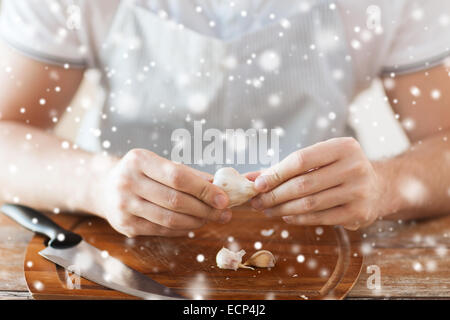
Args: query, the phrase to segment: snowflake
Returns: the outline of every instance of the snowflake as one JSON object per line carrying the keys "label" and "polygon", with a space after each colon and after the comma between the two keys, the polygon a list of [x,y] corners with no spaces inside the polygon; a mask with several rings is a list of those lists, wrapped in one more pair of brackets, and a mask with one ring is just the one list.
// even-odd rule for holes
{"label": "snowflake", "polygon": [[441,97],[441,91],[437,89],[435,89],[431,91],[431,98],[434,100],[439,100]]}
{"label": "snowflake", "polygon": [[194,93],[188,98],[187,103],[189,110],[196,114],[198,114],[202,113],[206,111],[208,107],[208,100],[206,96],[204,94],[200,93]]}
{"label": "snowflake", "polygon": [[289,232],[287,230],[283,230],[281,233],[281,237],[284,239],[288,238],[289,236]]}
{"label": "snowflake", "polygon": [[260,56],[258,62],[261,69],[266,72],[272,72],[279,69],[279,68],[281,64],[281,58],[278,53],[273,50],[265,50]]}

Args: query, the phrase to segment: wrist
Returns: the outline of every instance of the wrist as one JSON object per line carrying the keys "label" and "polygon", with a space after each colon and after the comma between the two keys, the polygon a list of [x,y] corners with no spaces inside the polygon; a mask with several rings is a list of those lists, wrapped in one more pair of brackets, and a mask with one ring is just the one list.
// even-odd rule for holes
{"label": "wrist", "polygon": [[398,168],[394,159],[387,160],[372,162],[377,178],[377,193],[378,195],[376,204],[378,208],[378,218],[384,218],[403,210],[403,205],[402,198],[399,194],[397,177],[399,176]]}
{"label": "wrist", "polygon": [[83,206],[82,210],[89,213],[100,217],[104,217],[103,215],[102,204],[104,204],[103,194],[106,187],[109,174],[111,172],[118,161],[118,159],[110,156],[96,154],[89,160],[88,167],[89,168],[84,191],[83,202]]}

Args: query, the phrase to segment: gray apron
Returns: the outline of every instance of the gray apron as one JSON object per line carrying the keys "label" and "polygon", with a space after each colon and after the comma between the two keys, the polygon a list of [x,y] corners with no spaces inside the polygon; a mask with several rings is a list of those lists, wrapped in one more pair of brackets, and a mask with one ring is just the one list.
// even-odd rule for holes
{"label": "gray apron", "polygon": [[[201,123],[203,132],[210,128],[221,130],[256,128],[268,132],[275,129],[279,137],[279,155],[279,159],[300,148],[336,136],[349,135],[347,124],[349,98],[353,96],[351,64],[341,16],[338,9],[330,9],[330,1],[313,1],[310,11],[296,13],[282,22],[275,22],[257,30],[226,41],[203,35],[159,16],[148,9],[142,1],[123,1],[119,8],[99,58],[104,72],[104,85],[108,92],[99,126],[101,130],[100,145],[111,154],[122,155],[132,148],[146,148],[170,159],[174,143],[171,138],[174,131],[183,128],[192,133],[194,140],[194,123]],[[271,165],[266,163],[238,164],[232,159],[228,159],[230,165],[242,172],[255,170]],[[214,172],[220,164],[191,164],[203,171]],[[191,148],[199,148],[192,139]],[[272,142],[268,133],[268,146]],[[203,142],[202,149],[209,142]]]}

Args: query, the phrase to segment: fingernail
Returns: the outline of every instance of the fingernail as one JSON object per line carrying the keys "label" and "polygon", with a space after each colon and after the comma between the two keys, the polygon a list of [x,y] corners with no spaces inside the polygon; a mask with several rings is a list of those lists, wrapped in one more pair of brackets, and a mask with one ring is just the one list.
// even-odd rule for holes
{"label": "fingernail", "polygon": [[263,205],[261,200],[259,199],[254,199],[251,201],[251,205],[254,209],[258,210],[261,209]]}
{"label": "fingernail", "polygon": [[259,191],[264,191],[266,189],[267,185],[267,184],[266,180],[264,176],[259,176],[255,181],[255,188]]}
{"label": "fingernail", "polygon": [[220,216],[220,222],[225,223],[229,222],[231,218],[232,214],[230,210],[225,210],[227,211],[222,212]]}
{"label": "fingernail", "polygon": [[225,207],[227,203],[227,200],[225,196],[221,194],[217,194],[214,199],[214,203],[217,208],[221,209]]}

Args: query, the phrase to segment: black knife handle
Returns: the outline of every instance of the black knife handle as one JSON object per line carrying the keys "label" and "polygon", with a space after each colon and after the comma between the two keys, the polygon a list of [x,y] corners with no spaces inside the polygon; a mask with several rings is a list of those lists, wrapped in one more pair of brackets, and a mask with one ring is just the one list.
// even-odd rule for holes
{"label": "black knife handle", "polygon": [[47,245],[57,249],[69,248],[78,244],[83,239],[79,235],[66,230],[55,223],[42,213],[31,208],[20,205],[4,204],[0,209],[5,214],[24,227],[34,232],[47,236],[50,239]]}

